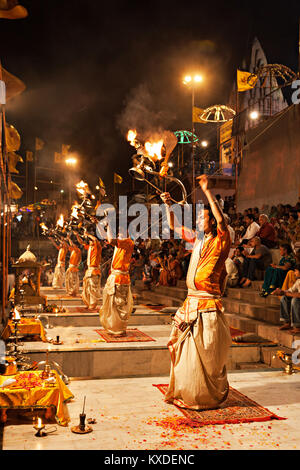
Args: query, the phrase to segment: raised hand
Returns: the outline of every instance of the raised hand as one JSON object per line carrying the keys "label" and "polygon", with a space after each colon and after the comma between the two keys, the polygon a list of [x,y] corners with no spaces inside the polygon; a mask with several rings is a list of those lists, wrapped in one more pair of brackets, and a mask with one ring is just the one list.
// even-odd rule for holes
{"label": "raised hand", "polygon": [[203,192],[207,191],[208,187],[208,179],[207,175],[202,175],[196,178],[198,181],[200,186],[203,191]]}

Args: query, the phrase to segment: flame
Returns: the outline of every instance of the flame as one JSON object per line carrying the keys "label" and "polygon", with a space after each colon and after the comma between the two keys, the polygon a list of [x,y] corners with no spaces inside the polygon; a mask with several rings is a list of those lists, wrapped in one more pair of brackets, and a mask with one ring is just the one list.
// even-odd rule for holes
{"label": "flame", "polygon": [[48,231],[48,227],[43,223],[41,223],[40,226],[42,229],[42,230],[47,231]]}
{"label": "flame", "polygon": [[71,216],[72,217],[78,219],[78,212],[79,208],[77,204],[74,204],[71,209],[72,209]]}
{"label": "flame", "polygon": [[20,320],[21,318],[19,311],[18,312],[17,308],[15,308],[13,314],[13,319],[16,320]]}
{"label": "flame", "polygon": [[130,143],[132,146],[136,147],[137,145],[136,138],[137,134],[136,130],[129,130],[127,135],[127,139]]}
{"label": "flame", "polygon": [[40,417],[38,417],[37,420],[37,427],[40,428],[42,427],[42,421]]}
{"label": "flame", "polygon": [[64,225],[64,218],[62,213],[57,221],[56,225],[61,227],[62,229]]}
{"label": "flame", "polygon": [[156,156],[158,160],[161,160],[162,158],[162,153],[163,141],[162,139],[160,140],[152,143],[149,141],[145,142],[145,144],[144,146],[147,153],[149,157],[153,157],[152,158]]}
{"label": "flame", "polygon": [[[147,156],[151,159],[154,159],[154,161],[163,159],[162,158],[162,148],[164,144],[163,138],[159,140],[155,141],[149,141],[145,142],[144,147],[145,151],[147,152]],[[137,138],[137,131],[135,130],[130,129],[127,134],[127,139],[130,143],[130,144],[136,148],[140,148],[141,144],[137,141],[136,136]]]}
{"label": "flame", "polygon": [[77,184],[76,185],[76,189],[80,195],[85,196],[89,191],[88,184],[82,180]]}

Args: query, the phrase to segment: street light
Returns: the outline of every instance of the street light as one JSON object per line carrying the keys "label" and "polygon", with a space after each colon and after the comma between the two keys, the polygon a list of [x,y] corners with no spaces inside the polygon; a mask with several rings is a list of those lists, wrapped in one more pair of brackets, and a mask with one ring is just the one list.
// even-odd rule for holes
{"label": "street light", "polygon": [[208,146],[208,142],[205,140],[204,139],[201,143],[201,146],[205,148]]}
{"label": "street light", "polygon": [[77,163],[77,159],[74,157],[69,157],[65,159],[65,163],[69,166],[75,166]]}
{"label": "street light", "polygon": [[251,112],[250,115],[249,115],[252,120],[254,120],[258,119],[259,115],[258,111],[255,110]]}
{"label": "street light", "polygon": [[203,81],[203,76],[197,73],[197,74],[190,75],[186,75],[183,80],[183,84],[191,87],[192,95],[192,157],[192,170],[193,176],[192,174],[193,183],[192,181],[193,195],[193,211],[195,216],[195,172],[194,151],[194,120],[193,116],[194,112],[194,104],[195,86],[196,86]]}

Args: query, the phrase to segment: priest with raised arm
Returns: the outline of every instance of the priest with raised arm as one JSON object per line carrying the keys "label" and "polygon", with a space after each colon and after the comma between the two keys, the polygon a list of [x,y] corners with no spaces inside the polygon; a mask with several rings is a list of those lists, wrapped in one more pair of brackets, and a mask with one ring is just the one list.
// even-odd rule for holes
{"label": "priest with raised arm", "polygon": [[209,182],[206,174],[197,178],[201,188],[208,201],[209,205],[204,207],[202,215],[196,223],[196,232],[179,225],[171,208],[171,202],[169,193],[163,193],[161,197],[166,206],[170,227],[178,233],[188,242],[194,244],[186,280],[188,290],[188,294],[183,304],[177,311],[174,317],[174,322],[168,345],[171,356],[171,368],[169,386],[165,397],[165,401],[183,408],[198,410],[218,408],[220,404],[226,400],[229,390],[226,367],[231,341],[230,330],[224,315],[221,299],[221,294],[226,273],[225,264],[230,248],[230,237],[222,210],[209,189]]}
{"label": "priest with raised arm", "polygon": [[122,336],[126,335],[126,331],[129,319],[133,309],[133,297],[131,291],[131,284],[129,270],[131,260],[134,247],[134,243],[129,236],[125,228],[120,228],[119,236],[116,238],[113,236],[110,224],[107,225],[107,235],[108,243],[114,246],[114,251],[110,273],[103,290],[103,304],[99,311],[100,321],[105,330],[112,335],[118,336]]}

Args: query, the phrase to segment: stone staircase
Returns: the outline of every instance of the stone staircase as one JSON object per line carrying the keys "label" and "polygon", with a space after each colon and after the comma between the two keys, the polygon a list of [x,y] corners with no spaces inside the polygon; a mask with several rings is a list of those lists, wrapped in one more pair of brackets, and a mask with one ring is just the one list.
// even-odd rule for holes
{"label": "stone staircase", "polygon": [[[225,296],[222,300],[227,320],[230,326],[248,333],[253,333],[262,338],[274,343],[274,347],[261,347],[261,356],[260,361],[265,364],[272,367],[282,367],[282,362],[278,359],[273,357],[275,352],[279,349],[289,352],[293,352],[293,342],[300,339],[300,335],[293,335],[286,331],[279,330],[280,322],[280,299],[276,296],[270,296],[263,298],[259,296],[263,281],[254,281],[251,287],[246,289],[238,288],[228,288]],[[159,286],[150,292],[142,289],[142,282],[136,282],[144,299],[149,299],[153,302],[159,303],[166,306],[177,307],[181,305],[187,294],[187,290],[185,281],[179,281],[176,287]]]}
{"label": "stone staircase", "polygon": [[[54,339],[59,336],[63,344],[59,345],[38,341],[24,342],[24,351],[32,361],[44,361],[48,350],[49,358],[60,364],[65,374],[75,378],[115,378],[155,376],[165,376],[169,374],[170,364],[170,357],[167,344],[171,329],[171,314],[182,304],[187,292],[185,281],[180,281],[177,287],[159,287],[150,292],[143,289],[143,283],[138,281],[134,289],[135,309],[130,319],[128,328],[137,328],[155,341],[108,343],[103,342],[95,330],[101,328],[98,311],[82,312],[83,303],[81,297],[72,298],[67,296],[64,290],[42,289],[42,294],[47,296],[48,304],[54,304],[65,309],[65,313],[47,313],[50,327],[46,329],[47,335]],[[264,342],[248,344],[233,343],[227,365],[228,370],[251,369],[265,369],[271,367],[282,368],[282,362],[272,359],[279,347],[291,348],[293,337],[278,329],[279,317],[279,302],[277,298],[264,299],[258,296],[259,283],[254,283],[253,289],[228,289],[227,297],[223,299],[227,320],[232,327],[248,332],[252,332],[263,338]],[[26,310],[25,316],[32,316],[37,313],[34,308]],[[161,308],[152,308],[156,304],[160,304]]]}

